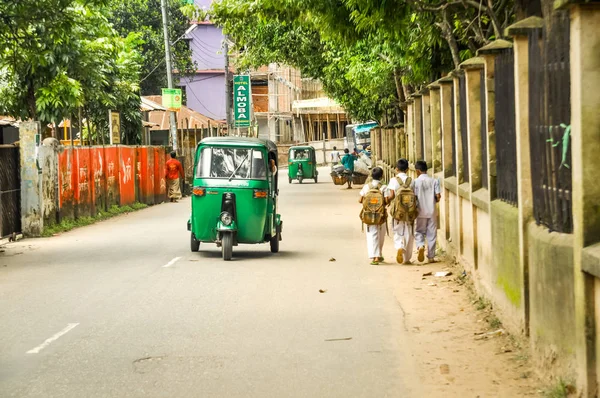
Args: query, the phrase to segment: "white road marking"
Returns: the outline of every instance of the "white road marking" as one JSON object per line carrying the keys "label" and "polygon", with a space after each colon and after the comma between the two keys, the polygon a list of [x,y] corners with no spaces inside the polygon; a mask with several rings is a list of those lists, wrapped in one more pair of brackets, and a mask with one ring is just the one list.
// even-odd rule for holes
{"label": "white road marking", "polygon": [[28,351],[27,350],[27,354],[36,354],[64,335],[79,325],[79,323],[71,323],[67,325],[67,327],[62,330],[46,340],[40,345]]}
{"label": "white road marking", "polygon": [[175,263],[181,259],[181,257],[177,257],[173,259],[165,265],[164,264],[163,268],[166,268],[171,266],[175,264]]}

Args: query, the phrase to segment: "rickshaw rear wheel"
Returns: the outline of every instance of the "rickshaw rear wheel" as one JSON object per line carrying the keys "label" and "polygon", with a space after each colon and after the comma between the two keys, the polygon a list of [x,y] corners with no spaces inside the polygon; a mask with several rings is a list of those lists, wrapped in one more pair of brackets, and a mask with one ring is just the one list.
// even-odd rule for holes
{"label": "rickshaw rear wheel", "polygon": [[291,177],[287,178],[289,179],[289,184],[293,183],[292,182],[292,178]]}
{"label": "rickshaw rear wheel", "polygon": [[198,252],[200,247],[200,241],[198,241],[195,237],[194,233],[192,231],[191,236],[191,251],[194,252]]}
{"label": "rickshaw rear wheel", "polygon": [[232,233],[223,233],[222,238],[222,256],[224,261],[230,261],[232,257],[233,236]]}
{"label": "rickshaw rear wheel", "polygon": [[279,252],[280,232],[277,232],[270,240],[270,248],[272,253],[277,253]]}
{"label": "rickshaw rear wheel", "polygon": [[315,176],[314,181],[316,183],[318,183],[318,178],[319,177]]}

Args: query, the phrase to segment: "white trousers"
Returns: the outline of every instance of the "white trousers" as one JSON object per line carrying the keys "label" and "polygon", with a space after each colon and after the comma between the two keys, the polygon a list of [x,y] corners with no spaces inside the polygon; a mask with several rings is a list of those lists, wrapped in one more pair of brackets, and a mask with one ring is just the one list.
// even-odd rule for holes
{"label": "white trousers", "polygon": [[393,219],[392,224],[394,244],[396,250],[400,249],[404,249],[404,262],[410,261],[412,255],[413,249],[414,240],[413,233],[413,226],[406,222],[394,220]]}
{"label": "white trousers", "polygon": [[418,248],[424,247],[427,240],[427,258],[434,258],[436,249],[437,227],[436,218],[417,218],[415,226],[415,240]]}
{"label": "white trousers", "polygon": [[383,257],[382,253],[385,240],[386,230],[386,225],[385,223],[381,225],[366,225],[366,233],[368,256],[370,258]]}

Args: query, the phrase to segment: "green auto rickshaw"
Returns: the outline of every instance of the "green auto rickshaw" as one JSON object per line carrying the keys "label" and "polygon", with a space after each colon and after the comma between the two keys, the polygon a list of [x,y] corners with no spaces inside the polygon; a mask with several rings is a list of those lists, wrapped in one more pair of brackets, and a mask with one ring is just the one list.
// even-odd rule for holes
{"label": "green auto rickshaw", "polygon": [[277,210],[278,187],[277,182],[277,147],[273,142],[259,139],[236,137],[215,137],[203,139],[198,145],[195,157],[190,219],[188,223],[188,229],[191,233],[191,250],[195,252],[199,251],[200,243],[216,243],[217,247],[221,247],[223,260],[228,261],[232,259],[232,247],[241,244],[253,244],[269,242],[271,252],[278,253],[282,230],[282,222]]}
{"label": "green auto rickshaw", "polygon": [[313,179],[316,184],[318,181],[318,174],[314,147],[310,146],[293,146],[289,148],[288,157],[288,173],[289,183],[291,184],[293,180],[297,179],[299,183],[302,183],[304,179]]}

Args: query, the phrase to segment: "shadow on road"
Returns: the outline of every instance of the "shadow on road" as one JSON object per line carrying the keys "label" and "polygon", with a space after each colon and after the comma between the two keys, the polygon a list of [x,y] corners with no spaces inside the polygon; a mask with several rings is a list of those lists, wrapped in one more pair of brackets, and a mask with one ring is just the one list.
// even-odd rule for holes
{"label": "shadow on road", "polygon": [[[235,250],[234,248],[232,261],[239,261],[257,259],[263,259],[275,261],[286,259],[299,258],[304,257],[306,253],[291,251],[282,251],[275,254],[271,253],[267,247],[265,251],[255,251]],[[221,258],[221,251],[216,249],[210,249],[205,251],[201,250],[195,258],[205,258],[210,259]]]}

